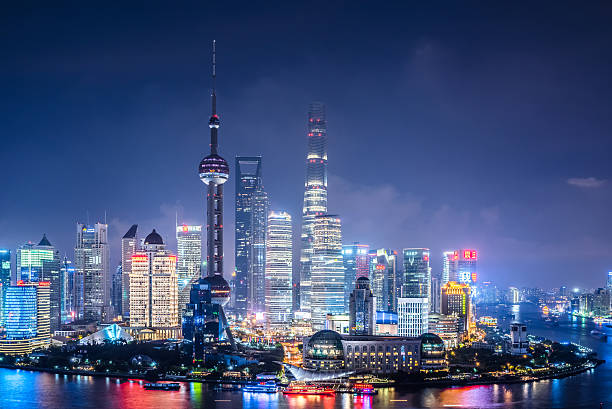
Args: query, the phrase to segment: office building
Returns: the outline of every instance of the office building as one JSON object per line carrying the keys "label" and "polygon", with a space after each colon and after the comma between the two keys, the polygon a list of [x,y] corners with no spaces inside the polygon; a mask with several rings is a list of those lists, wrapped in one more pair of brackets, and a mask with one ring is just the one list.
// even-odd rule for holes
{"label": "office building", "polygon": [[10,250],[6,249],[0,249],[0,327],[4,327],[5,323],[5,313],[6,295],[8,288],[11,284],[11,255]]}
{"label": "office building", "polygon": [[518,288],[514,287],[509,287],[508,290],[508,294],[507,298],[509,303],[515,305],[520,303],[520,291]]}
{"label": "office building", "polygon": [[458,281],[455,258],[455,251],[444,251],[443,254],[443,265],[441,279],[441,285],[443,285],[450,281]]}
{"label": "office building", "polygon": [[178,279],[176,271],[176,257],[167,250],[162,238],[154,229],[145,239],[144,248],[132,256],[130,279],[130,327],[145,328],[152,328],[162,331],[174,332],[177,336],[167,336],[174,338],[178,337],[179,320],[178,297]]}
{"label": "office building", "polygon": [[446,349],[456,348],[459,343],[459,322],[460,318],[456,315],[430,314],[428,318],[428,332],[435,334],[441,338],[445,345]]}
{"label": "office building", "polygon": [[[256,218],[261,216],[261,208],[256,216],[253,212],[253,195],[258,189],[263,190],[262,179],[262,158],[258,156],[236,156],[235,161],[236,176],[235,197],[235,276],[232,281],[232,294],[231,307],[238,319],[246,318],[249,307],[250,291],[249,280],[251,276],[251,266],[253,247],[253,220],[255,216],[256,225],[261,226],[261,220]],[[261,231],[257,235],[261,238]],[[258,198],[262,197],[260,192]]]}
{"label": "office building", "polygon": [[397,294],[396,287],[398,271],[398,256],[397,251],[386,249],[379,249],[374,252],[370,253],[370,280],[372,287],[373,294],[376,299],[376,311],[397,312]]}
{"label": "office building", "polygon": [[370,262],[369,261],[369,246],[355,242],[350,245],[343,245],[342,253],[345,272],[344,291],[345,289],[345,310],[348,311],[350,295],[355,287],[356,280],[361,277],[369,277]]}
{"label": "office building", "polygon": [[350,314],[328,314],[326,318],[326,322],[325,327],[326,330],[331,330],[337,332],[341,334],[350,334]]}
{"label": "office building", "polygon": [[24,282],[19,280],[16,286],[9,286],[6,295],[6,313],[5,338],[0,340],[0,352],[9,355],[27,355],[37,349],[49,347],[51,334],[50,313],[50,283],[45,281],[31,282]]}
{"label": "office building", "polygon": [[472,285],[477,282],[477,252],[474,250],[464,249],[460,249],[455,252],[456,269],[458,277],[459,282]]}
{"label": "office building", "polygon": [[527,329],[526,325],[518,323],[512,323],[510,326],[510,336],[511,340],[510,353],[513,355],[523,355],[528,353],[529,343],[527,339]]}
{"label": "office building", "polygon": [[183,311],[189,301],[190,293],[192,285],[201,277],[201,273],[200,269],[202,260],[202,225],[182,225],[176,226],[177,252],[177,266],[178,288],[179,294],[178,298],[179,302],[179,312]]}
{"label": "office building", "polygon": [[426,248],[408,248],[403,250],[403,255],[404,277],[402,291],[402,297],[430,298],[430,286],[431,270],[429,263],[430,251]]}
{"label": "office building", "polygon": [[110,293],[111,301],[111,305],[114,316],[122,316],[122,269],[120,263],[114,270],[112,275],[111,282],[111,289]]}
{"label": "office building", "polygon": [[469,326],[472,319],[471,316],[471,290],[469,285],[450,281],[442,287],[441,308],[441,313],[444,315],[455,315],[460,318],[458,322],[458,332],[465,335],[469,332]]}
{"label": "office building", "polygon": [[441,281],[440,277],[431,276],[430,285],[430,313],[440,313],[441,305]]}
{"label": "office building", "polygon": [[612,289],[612,271],[609,271],[607,277],[607,288]]}
{"label": "office building", "polygon": [[63,291],[60,261],[59,253],[49,241],[44,234],[42,238],[38,244],[28,243],[17,249],[16,256],[16,267],[18,280],[25,282],[23,283],[49,282],[50,302],[50,312],[51,332],[59,329],[61,322],[63,300],[65,299],[65,293]]}
{"label": "office building", "polygon": [[342,254],[341,220],[337,215],[321,215],[316,217],[313,230],[314,234],[311,279],[311,312],[313,328],[317,330],[323,329],[325,324],[325,318],[327,314],[339,314],[344,313],[344,268]]}
{"label": "office building", "polygon": [[428,332],[429,301],[427,297],[402,297],[398,299],[397,313],[398,315],[398,335],[406,337],[417,337]]}
{"label": "office building", "polygon": [[394,312],[385,312],[378,311],[376,314],[376,328],[375,335],[398,336],[398,314]]}
{"label": "office building", "polygon": [[307,164],[302,220],[300,266],[300,280],[297,289],[299,296],[300,309],[307,312],[311,312],[311,290],[315,235],[314,234],[315,218],[320,215],[327,214],[327,127],[325,106],[317,101],[309,105],[307,128],[308,148],[306,163]]}
{"label": "office building", "polygon": [[267,219],[269,211],[269,203],[267,194],[260,185],[253,193],[251,204],[252,211],[251,228],[251,245],[249,267],[248,285],[249,291],[248,308],[248,312],[252,314],[259,314],[265,312],[266,308],[265,304],[266,300],[265,284],[266,256],[266,241]]}
{"label": "office building", "polygon": [[78,318],[82,319],[102,321],[111,319],[112,315],[110,297],[111,279],[108,240],[107,236],[108,224],[95,223],[92,227],[78,222],[76,231],[77,237],[75,252],[76,288],[78,293],[76,297]]}
{"label": "office building", "polygon": [[61,263],[61,273],[65,296],[62,309],[62,323],[66,323],[74,321],[77,317],[76,308],[77,303],[75,298],[77,294],[75,287],[76,282],[75,281],[76,277],[75,273],[75,269],[71,261],[65,256]]}
{"label": "office building", "polygon": [[122,300],[121,314],[124,319],[129,318],[130,314],[129,298],[130,290],[129,286],[130,284],[130,278],[132,257],[138,250],[139,246],[137,232],[138,225],[134,223],[121,239],[121,260],[122,282]]}
{"label": "office building", "polygon": [[282,212],[270,212],[268,216],[266,246],[265,291],[265,317],[268,328],[286,328],[292,317],[292,220],[290,214]]}
{"label": "office building", "polygon": [[374,335],[376,322],[376,300],[373,295],[370,286],[368,277],[358,277],[355,287],[350,296],[349,307],[349,335]]}
{"label": "office building", "polygon": [[599,288],[594,291],[593,297],[593,307],[592,311],[594,316],[605,316],[609,315],[610,311],[610,305],[611,299],[610,290],[606,288]]}

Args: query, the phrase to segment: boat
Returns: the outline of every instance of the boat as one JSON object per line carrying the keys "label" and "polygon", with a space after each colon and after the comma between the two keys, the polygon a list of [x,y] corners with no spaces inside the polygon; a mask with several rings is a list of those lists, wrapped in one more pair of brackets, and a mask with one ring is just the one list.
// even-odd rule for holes
{"label": "boat", "polygon": [[288,395],[313,395],[334,396],[336,392],[332,389],[327,389],[320,386],[310,384],[294,382],[289,385],[289,387],[283,390],[283,394]]}
{"label": "boat", "polygon": [[379,392],[377,390],[373,388],[372,384],[368,384],[358,383],[353,386],[353,393],[357,395],[375,395]]}
{"label": "boat", "polygon": [[147,383],[145,384],[144,385],[144,389],[149,390],[158,390],[171,391],[175,391],[180,389],[180,383]]}
{"label": "boat", "polygon": [[274,381],[268,381],[266,382],[261,382],[254,384],[250,384],[243,387],[242,389],[244,392],[263,393],[278,393],[279,388]]}

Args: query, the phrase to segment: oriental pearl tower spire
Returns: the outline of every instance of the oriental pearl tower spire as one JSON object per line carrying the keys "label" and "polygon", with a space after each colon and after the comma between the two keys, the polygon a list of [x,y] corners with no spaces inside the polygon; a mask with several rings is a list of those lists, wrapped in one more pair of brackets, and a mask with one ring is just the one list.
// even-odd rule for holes
{"label": "oriental pearl tower spire", "polygon": [[205,280],[210,286],[213,303],[223,306],[229,301],[230,293],[230,288],[223,276],[223,184],[229,179],[229,167],[227,161],[218,155],[218,131],[220,123],[216,108],[216,92],[215,88],[216,76],[216,42],[213,40],[212,67],[212,113],[209,121],[210,135],[210,154],[201,161],[199,167],[199,177],[207,186],[207,276]]}

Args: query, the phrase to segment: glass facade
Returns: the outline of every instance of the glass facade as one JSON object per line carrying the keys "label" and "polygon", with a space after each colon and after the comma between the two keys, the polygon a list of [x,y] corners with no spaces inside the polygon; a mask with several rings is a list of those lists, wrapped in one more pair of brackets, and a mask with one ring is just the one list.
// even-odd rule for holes
{"label": "glass facade", "polygon": [[376,298],[376,311],[393,312],[397,311],[397,292],[396,288],[397,278],[397,260],[398,256],[397,251],[386,249],[379,249],[370,254],[370,281],[372,285],[372,289],[373,293]]}
{"label": "glass facade", "polygon": [[269,206],[268,196],[261,185],[252,193],[251,230],[251,245],[249,267],[248,285],[249,293],[248,312],[254,314],[264,312],[266,308],[265,304],[266,300],[265,285],[266,253],[266,235]]}
{"label": "glass facade", "polygon": [[7,290],[11,283],[11,255],[10,250],[4,249],[0,249],[0,327],[4,327],[5,323],[6,298]]}
{"label": "glass facade", "polygon": [[324,328],[327,314],[344,314],[344,287],[345,277],[342,253],[341,221],[337,215],[322,215],[315,218],[314,231],[314,239],[312,263],[312,289],[311,302],[312,310],[311,314],[313,329],[319,330]]}
{"label": "glass facade", "polygon": [[75,257],[76,281],[75,286],[77,293],[75,298],[78,317],[84,319],[103,320],[112,318],[110,302],[111,276],[110,272],[109,253],[107,235],[108,225],[100,223],[89,226],[77,223],[77,243],[75,249]]}
{"label": "glass facade", "polygon": [[179,302],[179,311],[184,310],[189,302],[189,298],[191,287],[201,277],[201,273],[200,269],[202,260],[202,225],[180,225],[176,227],[177,249],[177,265],[176,267],[178,280]]}
{"label": "glass facade", "polygon": [[345,279],[344,283],[345,293],[345,308],[348,312],[350,295],[355,287],[356,280],[361,277],[369,277],[370,262],[369,249],[368,245],[354,243],[350,245],[344,245],[342,250],[343,260],[345,271]]}
{"label": "glass facade", "polygon": [[286,327],[292,316],[292,218],[287,212],[270,212],[268,219],[266,249],[265,294],[266,321],[269,328],[277,328]]}
{"label": "glass facade", "polygon": [[431,270],[429,263],[430,251],[426,248],[408,248],[403,250],[404,279],[402,289],[402,297],[429,298]]}
{"label": "glass facade", "polygon": [[18,286],[12,286],[8,287],[6,297],[7,316],[6,323],[6,338],[12,340],[35,338],[37,331],[37,291],[35,285],[20,285]]}
{"label": "glass facade", "polygon": [[316,216],[327,214],[327,127],[325,106],[318,102],[314,102],[309,107],[307,128],[308,144],[307,165],[302,222],[300,264],[300,279],[298,289],[299,308],[303,311],[311,311],[311,293],[314,250],[314,229]]}

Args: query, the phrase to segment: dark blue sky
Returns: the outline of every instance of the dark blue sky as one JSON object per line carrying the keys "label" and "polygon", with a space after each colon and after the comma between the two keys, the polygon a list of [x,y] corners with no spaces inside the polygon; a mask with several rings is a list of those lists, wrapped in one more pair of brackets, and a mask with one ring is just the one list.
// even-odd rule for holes
{"label": "dark blue sky", "polygon": [[[434,270],[439,270],[442,250],[468,246],[480,250],[480,276],[504,284],[553,286],[566,285],[601,286],[612,263],[610,160],[612,119],[612,7],[604,2],[446,3],[394,6],[380,2],[308,2],[268,3],[148,3],[87,8],[82,3],[7,5],[0,15],[0,125],[1,144],[0,246],[13,248],[46,232],[51,242],[72,258],[76,221],[103,219],[106,210],[113,244],[113,264],[118,263],[118,239],[133,222],[141,225],[141,234],[155,227],[174,247],[173,228],[176,209],[186,222],[204,222],[204,186],[197,176],[197,165],[208,150],[210,41],[218,41],[218,105],[221,117],[220,152],[232,165],[235,154],[264,155],[264,179],[274,209],[287,209],[299,223],[305,171],[305,128],[307,104],[314,99],[327,103],[329,135],[329,211],[342,215],[344,240],[394,248],[426,246],[432,248]],[[233,267],[233,178],[226,189],[226,273]]]}

